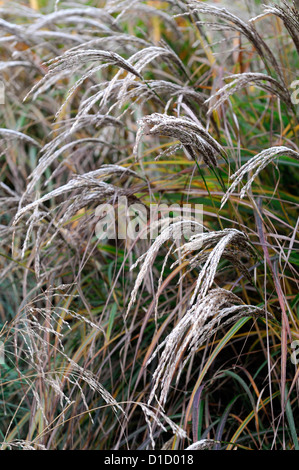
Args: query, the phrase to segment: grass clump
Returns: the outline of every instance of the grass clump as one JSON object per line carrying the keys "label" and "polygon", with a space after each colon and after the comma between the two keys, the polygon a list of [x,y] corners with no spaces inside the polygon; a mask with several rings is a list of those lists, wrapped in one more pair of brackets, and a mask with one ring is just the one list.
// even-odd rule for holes
{"label": "grass clump", "polygon": [[[1,6],[0,33],[0,77],[4,92],[0,118],[1,173],[0,190],[0,337],[5,355],[1,368],[1,415],[0,438],[2,449],[223,449],[298,449],[298,371],[296,349],[298,334],[298,158],[298,106],[294,84],[298,68],[299,15],[297,2],[246,2],[231,9],[224,0],[214,5],[199,1],[175,0],[149,2],[138,0],[74,2],[62,1],[8,2]],[[135,238],[120,235],[124,199],[129,203],[130,217],[150,216],[151,204],[164,205],[169,216],[151,220]],[[117,235],[107,240],[98,236],[98,229],[111,206],[117,215]],[[175,208],[190,204],[203,204],[203,220],[191,215],[178,216]],[[152,229],[160,229],[157,238],[151,238]]]}

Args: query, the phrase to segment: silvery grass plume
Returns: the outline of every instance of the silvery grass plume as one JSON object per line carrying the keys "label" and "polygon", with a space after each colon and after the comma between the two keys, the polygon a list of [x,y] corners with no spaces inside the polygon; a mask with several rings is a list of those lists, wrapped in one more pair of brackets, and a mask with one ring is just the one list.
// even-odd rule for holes
{"label": "silvery grass plume", "polygon": [[[85,145],[90,143],[94,144],[103,145],[110,147],[109,143],[104,141],[104,134],[99,138],[95,137],[95,135],[81,139],[75,139],[70,142],[66,143],[66,140],[74,136],[75,132],[78,131],[86,126],[93,126],[97,129],[102,129],[106,127],[122,127],[123,125],[118,119],[111,116],[107,116],[98,113],[94,115],[90,115],[78,118],[65,122],[66,130],[62,131],[59,135],[46,144],[41,151],[42,155],[37,165],[29,177],[29,181],[24,198],[33,191],[34,187],[46,170],[52,164],[62,155],[76,145]],[[48,180],[49,181],[55,174],[55,172],[51,172],[52,174]],[[71,125],[76,121],[76,129]],[[57,148],[62,144],[61,148]]]}
{"label": "silvery grass plume", "polygon": [[18,60],[15,60],[11,61],[6,61],[1,63],[0,66],[0,72],[1,72],[9,68],[13,68],[21,66],[25,67],[30,68],[32,69],[33,65],[31,62],[29,62]]}
{"label": "silvery grass plume", "polygon": [[[50,60],[45,65],[49,65],[49,70],[45,76],[31,89],[24,99],[24,102],[32,92],[34,100],[40,94],[40,89],[44,89],[43,85],[47,82],[49,78],[56,76],[57,81],[61,79],[61,73],[65,74],[65,72],[71,73],[74,69],[76,71],[86,65],[89,65],[89,70],[85,73],[82,76],[69,91],[63,106],[64,107],[74,93],[83,82],[101,69],[110,65],[115,65],[123,69],[140,78],[142,78],[140,74],[130,63],[115,52],[95,50],[78,50],[74,51],[66,51],[63,55]],[[94,63],[101,64],[90,68],[90,64]],[[60,113],[62,108],[61,107],[57,113],[57,117]]]}
{"label": "silvery grass plume", "polygon": [[[108,0],[102,8],[90,7],[77,3],[69,2],[72,8],[66,9],[62,8],[60,9],[56,8],[55,12],[44,16],[42,20],[37,23],[34,29],[40,29],[50,24],[52,28],[56,24],[70,22],[77,18],[80,24],[85,22],[91,26],[94,26],[102,32],[108,33],[119,32],[120,28],[120,21],[126,21],[132,18],[132,14],[136,17],[146,19],[152,16],[159,17],[165,24],[177,37],[179,34],[177,26],[175,22],[169,14],[162,10],[143,3],[138,0],[118,0],[114,2]],[[70,10],[70,18],[66,14]]]}
{"label": "silvery grass plume", "polygon": [[73,52],[77,50],[88,49],[95,46],[99,47],[100,50],[107,50],[115,52],[120,49],[124,51],[130,50],[132,52],[136,52],[136,47],[147,47],[152,46],[150,42],[142,38],[137,37],[132,35],[117,31],[107,36],[103,37],[96,37],[82,44],[72,47],[68,52]]}
{"label": "silvery grass plume", "polygon": [[[95,337],[100,334],[105,335],[105,331],[97,324],[75,311],[63,307],[39,308],[34,305],[45,301],[44,295],[40,294],[25,307],[21,314],[16,317],[13,325],[15,348],[22,359],[31,368],[32,386],[34,399],[47,424],[47,419],[39,389],[42,385],[47,391],[47,396],[58,397],[61,408],[66,409],[73,404],[72,395],[75,389],[79,389],[83,405],[90,414],[86,397],[88,389],[101,396],[105,403],[110,406],[116,414],[122,413],[126,421],[127,417],[122,407],[103,386],[92,372],[82,367],[69,356],[64,350],[63,343],[65,332],[72,330],[71,326],[65,318],[70,318],[85,324],[91,335]],[[142,408],[149,431],[150,439],[153,449],[155,445],[153,434],[153,426],[157,426],[167,433],[167,425],[178,438],[186,438],[186,432],[181,428],[161,410],[156,410],[153,406],[140,402],[136,403],[130,402],[133,406],[137,405]],[[64,293],[71,285],[60,285],[55,288],[48,288],[45,293],[49,303],[53,305],[55,298],[60,300],[75,296]],[[47,363],[49,348],[64,359],[66,364],[53,370],[51,363]],[[18,368],[21,377],[25,376],[23,370]],[[40,387],[35,387],[35,378]],[[20,347],[19,337],[23,340]],[[32,368],[36,373],[32,375]],[[90,418],[93,423],[91,414]]]}
{"label": "silvery grass plume", "polygon": [[[41,412],[46,422],[48,421],[44,407],[44,401],[41,395],[41,387],[47,390],[47,395],[51,394],[59,400],[62,409],[68,408],[72,403],[72,395],[75,389],[79,390],[84,407],[89,414],[89,409],[87,403],[86,394],[83,389],[83,383],[91,391],[101,396],[105,403],[111,407],[116,414],[119,410],[126,417],[122,408],[91,371],[81,366],[65,352],[63,344],[66,332],[72,329],[69,322],[64,318],[68,317],[84,324],[95,337],[101,334],[105,335],[104,329],[76,311],[57,306],[51,307],[54,297],[59,300],[73,297],[63,292],[71,286],[67,285],[60,285],[55,288],[50,288],[28,303],[13,320],[12,329],[14,348],[17,353],[16,367],[18,372],[26,381],[27,369],[31,372],[30,376],[32,385],[31,389],[38,408]],[[49,350],[62,358],[61,365],[54,370],[49,360]],[[46,308],[37,307],[35,305],[48,300],[50,307]]]}
{"label": "silvery grass plume", "polygon": [[[14,228],[24,216],[29,212],[33,212],[27,222],[28,228],[22,250],[22,257],[24,257],[29,242],[30,234],[36,224],[40,229],[40,222],[43,217],[47,218],[50,216],[49,212],[40,209],[46,201],[51,200],[67,193],[75,191],[75,193],[70,195],[65,208],[58,220],[53,223],[56,230],[47,243],[48,245],[60,230],[68,244],[74,245],[71,235],[63,226],[68,220],[80,210],[93,203],[99,203],[104,202],[117,195],[129,195],[132,191],[117,187],[104,181],[99,181],[100,178],[105,180],[115,174],[121,177],[127,174],[134,177],[139,178],[137,173],[124,167],[117,165],[104,165],[99,169],[95,170],[82,175],[76,175],[66,184],[48,193],[23,207],[20,207],[13,221]],[[40,238],[41,233],[40,230],[38,233]]]}
{"label": "silvery grass plume", "polygon": [[14,440],[0,442],[0,450],[6,450],[4,449],[11,450],[15,449],[30,450],[42,450],[46,451],[47,449],[44,445],[31,441],[15,439],[12,439]]}
{"label": "silvery grass plume", "polygon": [[[141,18],[145,20],[153,16],[160,19],[168,29],[174,34],[176,38],[180,38],[181,34],[178,28],[176,23],[170,15],[165,11],[163,9],[157,8],[153,5],[150,5],[146,3],[140,2],[140,0],[109,0],[105,6],[105,10],[112,15],[118,13],[116,20],[119,23],[121,19],[126,21],[132,17],[132,13],[136,17]],[[178,2],[174,2],[174,6],[177,6]],[[173,3],[168,1],[167,3]]]}
{"label": "silvery grass plume", "polygon": [[283,6],[275,5],[265,6],[265,12],[272,14],[278,17],[282,20],[294,43],[298,53],[299,53],[299,11],[298,0],[297,0],[297,4],[294,0],[292,3],[294,5],[290,5],[290,3],[283,0]]}
{"label": "silvery grass plume", "polygon": [[[169,106],[170,102],[178,99],[182,100],[192,109],[195,114],[198,112],[195,102],[199,106],[203,113],[207,113],[208,107],[205,103],[208,97],[204,94],[196,91],[189,87],[163,80],[148,80],[145,82],[124,79],[120,79],[114,82],[113,88],[110,89],[110,99],[113,103],[109,108],[108,112],[110,115],[114,108],[122,109],[125,103],[127,105],[126,109],[122,111],[121,117],[132,108],[134,113],[136,102],[140,105],[148,105],[149,99],[153,103],[163,106],[164,110]],[[91,91],[101,88],[96,93],[82,101],[76,118],[87,114],[97,102],[100,108],[106,93],[106,90],[109,83],[105,82],[90,88]]]}
{"label": "silvery grass plume", "polygon": [[[212,5],[206,4],[202,2],[195,3],[187,1],[185,11],[184,13],[174,16],[191,15],[196,15],[199,13],[206,15],[210,15],[214,18],[220,19],[224,23],[212,23],[218,28],[229,29],[233,31],[237,31],[245,36],[249,40],[256,50],[263,62],[268,72],[270,71],[269,66],[270,64],[272,66],[279,78],[282,84],[285,85],[284,77],[275,57],[271,50],[256,29],[253,21],[244,21],[240,18],[227,10],[227,9]],[[205,21],[196,21],[200,25],[205,24]]]}
{"label": "silvery grass plume", "polygon": [[[234,80],[220,89],[205,101],[206,106],[207,105],[211,104],[208,113],[209,115],[227,100],[231,95],[244,88],[253,84],[258,88],[268,91],[271,94],[275,94],[291,108],[293,107],[290,94],[287,88],[281,85],[277,80],[270,76],[260,73],[244,73],[240,74],[233,74],[225,78]],[[268,81],[269,85],[263,83]]]}
{"label": "silvery grass plume", "polygon": [[155,229],[155,227],[160,225],[162,229],[160,235],[158,235],[147,252],[140,256],[131,268],[132,271],[142,260],[143,263],[140,269],[134,285],[134,287],[131,293],[130,301],[127,308],[126,317],[131,307],[136,300],[137,293],[139,288],[152,265],[159,250],[164,243],[170,240],[176,240],[180,239],[182,235],[182,231],[186,226],[188,230],[192,227],[196,230],[202,230],[203,226],[198,222],[191,219],[184,219],[180,217],[176,217],[170,224],[171,219],[167,218],[161,220],[153,223],[149,230]]}
{"label": "silvery grass plume", "polygon": [[[241,250],[238,246],[237,249],[229,246],[224,249],[222,253],[222,257],[231,263],[235,268],[239,270],[242,275],[253,285],[252,277],[248,268],[244,263],[244,258],[248,260],[250,256],[247,250]],[[180,279],[178,283],[189,274],[192,270],[201,268],[199,266],[205,266],[210,256],[210,251],[205,251],[201,250],[200,253],[189,260],[189,267],[187,267],[184,274],[181,274]],[[222,271],[218,269],[217,272],[218,274]],[[225,271],[225,267],[221,269]],[[254,257],[255,255],[253,252],[252,254]],[[176,263],[171,266],[173,267]]]}
{"label": "silvery grass plume", "polygon": [[[187,71],[178,56],[167,46],[162,47],[150,46],[139,51],[134,54],[127,60],[115,52],[95,49],[79,49],[67,51],[61,56],[54,58],[44,64],[49,66],[49,70],[45,76],[31,89],[24,99],[25,101],[32,92],[34,100],[40,94],[40,90],[44,90],[44,87],[48,80],[56,76],[57,81],[62,78],[61,73],[64,77],[66,70],[70,73],[75,70],[79,71],[82,67],[87,66],[87,70],[76,82],[69,91],[63,104],[56,114],[57,117],[76,91],[88,77],[89,78],[102,69],[111,65],[115,65],[122,70],[116,73],[106,90],[103,100],[105,103],[114,85],[124,70],[128,73],[127,78],[122,85],[125,91],[126,83],[131,81],[132,77],[136,77],[143,80],[141,72],[149,63],[159,58],[163,58],[164,61],[172,63],[178,66],[187,76]],[[91,67],[92,63],[98,64]]]}
{"label": "silvery grass plume", "polygon": [[[77,120],[84,116],[88,116],[89,111],[93,108],[96,103],[103,113],[106,109],[107,91],[107,87],[109,87],[109,99],[112,103],[107,111],[107,114],[111,115],[112,111],[117,108],[122,110],[120,115],[118,115],[118,120],[126,114],[133,108],[132,114],[134,112],[136,103],[142,105],[150,100],[154,103],[156,102],[163,105],[163,102],[159,96],[157,91],[155,85],[151,85],[149,81],[145,83],[139,81],[124,79],[119,79],[114,82],[112,87],[110,82],[106,82],[90,87],[90,91],[95,93],[81,101],[77,115]],[[127,107],[122,109],[125,103]]]}
{"label": "silvery grass plume", "polygon": [[155,443],[153,433],[153,426],[157,425],[159,427],[164,431],[167,432],[167,430],[163,424],[162,418],[170,428],[175,436],[182,439],[187,438],[186,432],[172,421],[166,414],[159,409],[159,411],[149,404],[138,403],[142,410],[144,414],[146,422],[148,426],[150,439],[152,447],[152,449],[155,449]]}
{"label": "silvery grass plume", "polygon": [[[169,116],[165,114],[154,113],[144,117],[138,121],[138,128],[134,150],[134,154],[138,159],[138,147],[143,135],[153,135],[166,136],[178,139],[189,155],[197,162],[198,157],[202,157],[207,166],[214,167],[218,165],[217,158],[218,155],[226,155],[225,151],[221,145],[202,127],[187,117],[179,117]],[[178,147],[174,144],[173,148]]]}
{"label": "silvery grass plume", "polygon": [[215,444],[220,442],[212,439],[202,439],[192,444],[183,450],[195,451],[193,450],[208,450],[212,449]]}
{"label": "silvery grass plume", "polygon": [[86,38],[91,37],[90,30],[94,28],[94,33],[111,33],[119,30],[118,26],[114,18],[107,12],[105,8],[99,8],[77,4],[72,4],[73,8],[67,8],[55,11],[51,13],[40,15],[35,22],[31,23],[27,29],[29,37],[34,37],[48,28],[55,32],[59,32],[59,25],[63,24],[66,30],[69,23],[69,37],[74,29],[72,25],[75,23],[78,29],[84,25],[85,29],[79,34]]}
{"label": "silvery grass plume", "polygon": [[251,159],[231,176],[230,179],[234,181],[229,188],[227,192],[223,197],[221,203],[221,208],[222,208],[243,178],[246,174],[252,171],[253,173],[252,175],[242,189],[240,193],[240,197],[243,198],[248,190],[249,190],[254,180],[261,171],[271,162],[277,157],[286,156],[299,160],[299,154],[298,152],[287,147],[281,146],[275,146],[277,147],[272,147],[263,151]]}
{"label": "silvery grass plume", "polygon": [[106,200],[106,198],[115,194],[117,188],[112,185],[104,182],[94,180],[93,178],[84,177],[83,175],[76,175],[76,177],[68,182],[68,183],[48,193],[29,204],[24,207],[20,208],[15,217],[14,221],[14,225],[18,223],[21,218],[28,212],[33,210],[41,204],[53,198],[61,195],[75,189],[81,189],[80,196],[82,198],[80,206],[84,208],[88,201],[101,201]]}
{"label": "silvery grass plume", "polygon": [[[265,313],[264,309],[250,305],[244,305],[242,300],[232,292],[218,288],[210,291],[207,295],[203,297],[191,307],[166,338],[156,349],[149,360],[148,364],[163,350],[159,357],[158,364],[153,375],[153,384],[148,403],[151,403],[155,398],[159,388],[161,392],[157,398],[159,405],[163,407],[166,401],[171,382],[177,370],[176,384],[178,381],[182,371],[186,364],[194,353],[212,336],[223,327],[235,322],[240,318],[253,316],[256,317],[265,317]],[[185,353],[183,363],[182,358]]]}
{"label": "silvery grass plume", "polygon": [[[59,45],[74,44],[85,42],[93,36],[91,28],[94,28],[94,32],[111,33],[111,29],[91,16],[89,19],[88,15],[94,14],[101,18],[105,17],[105,11],[97,8],[91,9],[85,6],[85,12],[82,7],[77,9],[64,9],[60,13],[42,14],[38,12],[20,5],[13,5],[12,2],[6,2],[6,5],[1,9],[1,13],[7,17],[13,17],[11,21],[0,19],[0,31],[7,33],[0,38],[0,43],[8,45],[13,44],[17,41],[21,41],[32,47],[33,44],[37,49],[42,47],[51,51],[59,52]],[[86,27],[78,34],[74,34],[73,22]],[[22,23],[18,25],[14,24],[15,16],[22,19]],[[88,30],[86,26],[92,26]],[[61,23],[64,27],[62,31]],[[109,15],[106,15],[107,20]],[[52,29],[46,29],[47,27]]]}
{"label": "silvery grass plume", "polygon": [[[142,76],[141,73],[146,66],[157,59],[162,59],[172,69],[174,74],[178,75],[176,68],[183,72],[186,78],[188,77],[188,73],[179,57],[168,45],[163,43],[163,47],[153,46],[146,47],[132,55],[128,60],[128,61],[137,73],[137,74],[128,73],[126,77],[122,81],[122,86],[119,92],[119,96],[122,96],[126,94],[127,88],[132,82],[132,78],[137,77],[146,84],[147,83]],[[105,106],[113,91],[116,83],[122,75],[122,71],[121,70],[114,75],[114,76],[110,81],[101,100],[100,107]]]}
{"label": "silvery grass plume", "polygon": [[[201,269],[197,279],[195,289],[190,302],[191,306],[205,296],[212,285],[216,274],[220,259],[224,256],[228,259],[247,276],[250,276],[245,267],[240,269],[241,262],[238,259],[239,255],[253,257],[253,249],[249,242],[247,235],[240,231],[235,229],[225,229],[221,231],[196,234],[186,243],[180,249],[182,258],[184,258],[192,253],[192,257],[190,261],[190,265],[191,269],[200,265]],[[171,267],[175,266],[178,262],[177,260]],[[199,251],[195,255],[194,251]]]}
{"label": "silvery grass plume", "polygon": [[39,148],[42,146],[37,142],[37,141],[23,133],[22,132],[11,129],[0,128],[0,137],[2,137],[3,138],[0,140],[0,144],[2,139],[5,140],[3,141],[18,139],[26,141],[28,143],[30,143]]}
{"label": "silvery grass plume", "polygon": [[[182,257],[171,265],[172,268],[188,255],[192,253],[192,257],[189,262],[191,270],[201,265],[201,268],[192,297],[190,301],[190,306],[199,302],[205,296],[212,285],[216,274],[220,259],[224,256],[232,262],[243,273],[250,278],[248,271],[245,266],[241,268],[242,263],[238,259],[239,255],[253,256],[254,254],[247,235],[240,231],[235,229],[225,229],[221,231],[203,233],[201,229],[205,228],[199,223],[195,224],[199,233],[191,236],[191,239],[174,252],[180,251]],[[163,229],[161,233],[155,240],[147,252],[140,256],[131,269],[132,270],[139,264],[143,262],[136,279],[127,310],[127,313],[136,300],[137,292],[145,277],[149,271],[160,248],[166,241],[180,238],[176,235],[176,231],[180,231],[184,225],[189,225],[195,221],[187,220],[178,220]],[[161,284],[161,279],[169,254],[165,258],[160,278],[159,285]],[[168,224],[169,220],[165,219],[164,223]],[[194,251],[199,251],[195,255]]]}
{"label": "silvery grass plume", "polygon": [[10,34],[14,40],[19,39],[23,40],[25,43],[28,39],[28,36],[26,35],[25,30],[22,26],[16,25],[5,20],[0,18],[0,30]]}

